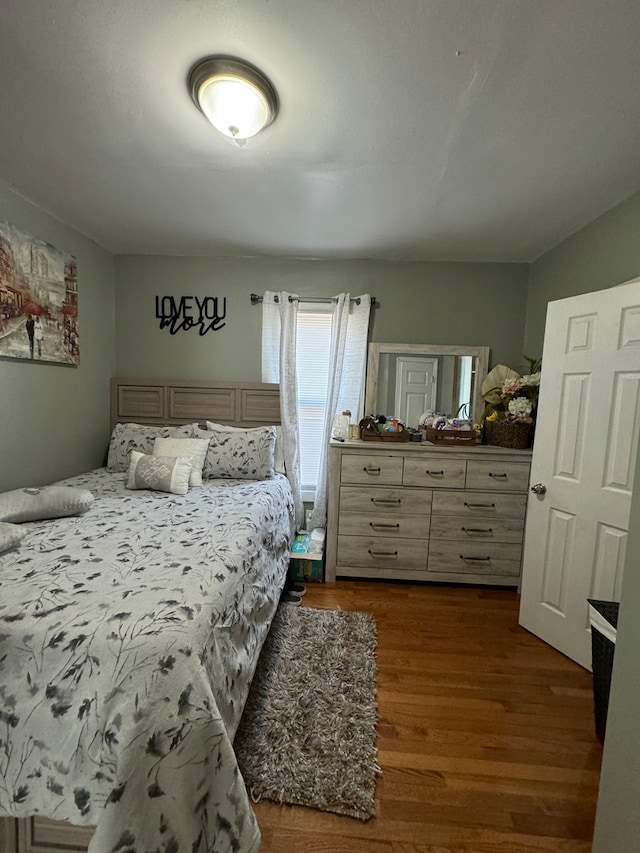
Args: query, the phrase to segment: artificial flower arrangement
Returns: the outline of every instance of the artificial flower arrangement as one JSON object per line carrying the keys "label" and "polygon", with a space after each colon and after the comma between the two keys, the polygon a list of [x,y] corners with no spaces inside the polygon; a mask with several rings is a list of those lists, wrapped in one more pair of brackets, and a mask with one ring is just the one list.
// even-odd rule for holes
{"label": "artificial flower arrangement", "polygon": [[541,359],[534,359],[524,356],[529,366],[529,372],[522,376],[514,370],[501,364],[493,368],[484,380],[481,387],[482,395],[486,402],[482,419],[491,422],[503,420],[530,424],[534,423],[537,410],[541,372]]}

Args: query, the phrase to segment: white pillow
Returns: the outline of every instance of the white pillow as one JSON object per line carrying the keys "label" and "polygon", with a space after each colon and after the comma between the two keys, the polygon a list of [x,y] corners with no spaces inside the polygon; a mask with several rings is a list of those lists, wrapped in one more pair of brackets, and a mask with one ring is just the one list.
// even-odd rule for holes
{"label": "white pillow", "polygon": [[17,547],[28,531],[15,524],[3,522],[0,522],[0,554]]}
{"label": "white pillow", "polygon": [[134,450],[130,454],[130,462],[126,487],[130,489],[149,489],[168,492],[181,495],[188,493],[190,477],[192,472],[192,457],[188,456],[180,457],[165,457],[157,455],[146,455]]}
{"label": "white pillow", "polygon": [[[276,439],[274,461],[274,468],[277,473],[286,474],[286,470],[284,457],[283,436],[282,427],[278,425],[274,427],[276,434]],[[221,431],[226,431],[235,432],[233,431],[251,432],[255,429],[263,429],[263,427],[244,429],[240,427],[229,426],[206,421],[206,428],[210,431],[216,430]]]}
{"label": "white pillow", "polygon": [[208,439],[198,438],[160,438],[155,439],[152,455],[168,457],[172,456],[179,457],[190,456],[192,460],[192,467],[189,487],[202,486],[202,472],[209,443]]}
{"label": "white pillow", "polygon": [[62,517],[81,514],[87,511],[95,499],[93,495],[89,490],[65,486],[43,486],[45,487],[20,489],[0,494],[0,521],[17,523]]}

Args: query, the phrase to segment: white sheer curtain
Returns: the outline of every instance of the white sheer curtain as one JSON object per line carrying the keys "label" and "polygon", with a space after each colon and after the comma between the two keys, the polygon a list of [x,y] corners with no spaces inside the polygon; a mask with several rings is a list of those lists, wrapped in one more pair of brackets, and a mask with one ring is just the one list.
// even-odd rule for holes
{"label": "white sheer curtain", "polygon": [[[341,293],[335,299],[332,314],[332,330],[324,428],[314,506],[310,520],[310,527],[325,527],[327,507],[327,470],[328,448],[334,415],[348,408],[356,422],[362,416],[371,298],[367,293],[351,300],[349,293]],[[297,295],[284,292],[277,293],[266,291],[263,298],[262,381],[279,383],[281,394],[281,409],[286,469],[292,487],[296,512],[296,524],[299,530],[305,523],[300,476],[298,413],[298,389],[296,363]]]}
{"label": "white sheer curtain", "polygon": [[352,414],[352,420],[357,422],[363,414],[365,373],[366,369],[368,333],[371,305],[371,297],[367,294],[357,297],[352,301],[349,293],[338,294],[334,305],[329,368],[329,382],[322,449],[314,504],[309,524],[311,528],[326,527],[328,471],[328,447],[335,414],[348,409]]}
{"label": "white sheer curtain", "polygon": [[262,382],[279,383],[282,427],[285,465],[293,493],[296,529],[302,529],[304,522],[304,513],[300,477],[298,414],[298,393],[296,363],[297,308],[298,304],[298,295],[283,292],[277,293],[266,291],[263,298],[262,359]]}

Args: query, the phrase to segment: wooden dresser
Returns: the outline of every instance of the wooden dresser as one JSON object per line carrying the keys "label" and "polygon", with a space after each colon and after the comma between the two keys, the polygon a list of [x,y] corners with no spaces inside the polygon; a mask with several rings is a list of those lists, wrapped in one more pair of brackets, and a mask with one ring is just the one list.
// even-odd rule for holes
{"label": "wooden dresser", "polygon": [[531,451],[476,445],[463,449],[437,446],[428,443],[359,441],[333,442],[329,451],[329,490],[326,556],[326,579],[331,582],[339,576],[506,585],[519,584]]}

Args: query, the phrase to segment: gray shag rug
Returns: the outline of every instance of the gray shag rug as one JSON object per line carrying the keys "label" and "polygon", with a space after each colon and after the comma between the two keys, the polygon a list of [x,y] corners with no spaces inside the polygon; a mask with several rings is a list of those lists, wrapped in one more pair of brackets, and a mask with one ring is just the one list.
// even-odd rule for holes
{"label": "gray shag rug", "polygon": [[264,798],[278,802],[296,804],[366,820],[374,815],[375,778],[379,770],[376,763],[377,681],[375,620],[369,613],[318,609],[280,604],[259,660],[247,703],[234,743],[239,765],[248,790],[255,801]]}

